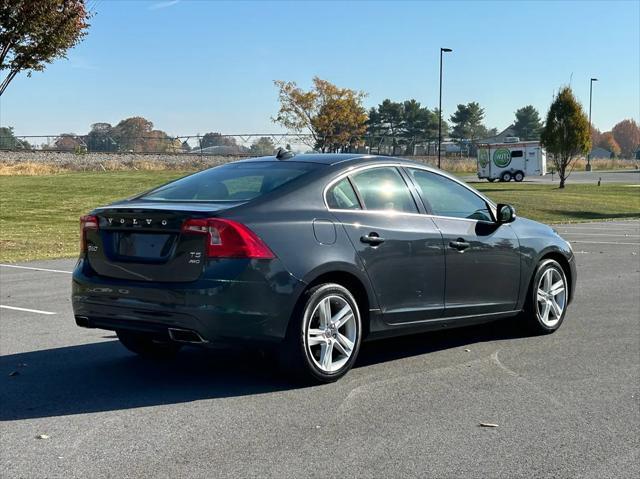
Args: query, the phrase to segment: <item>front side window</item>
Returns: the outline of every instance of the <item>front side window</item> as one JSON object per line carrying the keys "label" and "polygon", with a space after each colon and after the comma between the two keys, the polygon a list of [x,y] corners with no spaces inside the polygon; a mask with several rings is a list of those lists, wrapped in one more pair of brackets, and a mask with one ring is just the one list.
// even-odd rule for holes
{"label": "front side window", "polygon": [[371,210],[389,210],[413,213],[417,213],[417,207],[405,182],[396,168],[392,167],[375,167],[353,175],[352,180],[359,193],[366,209]]}
{"label": "front side window", "polygon": [[416,169],[408,169],[417,184],[419,193],[425,204],[429,206],[434,215],[450,217],[472,219],[484,221],[492,221],[492,217],[487,204],[482,198],[465,187],[446,177],[428,171]]}
{"label": "front side window", "polygon": [[523,157],[523,151],[521,150],[514,150],[512,151],[511,152],[511,158],[518,158]]}

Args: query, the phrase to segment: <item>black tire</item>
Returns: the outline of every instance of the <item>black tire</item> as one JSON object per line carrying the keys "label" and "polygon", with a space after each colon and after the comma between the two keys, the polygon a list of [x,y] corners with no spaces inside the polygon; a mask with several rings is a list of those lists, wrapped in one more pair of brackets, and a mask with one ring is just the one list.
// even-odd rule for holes
{"label": "black tire", "polygon": [[[362,323],[358,306],[354,297],[345,287],[334,283],[326,283],[313,287],[307,291],[292,316],[280,356],[280,365],[282,370],[294,379],[304,382],[327,383],[336,381],[345,375],[351,368],[356,361],[360,346],[362,335]],[[320,304],[325,300],[330,303],[329,310],[334,307],[330,302],[335,302],[341,305],[349,305],[353,314],[353,324],[349,319],[349,326],[351,332],[355,331],[353,346],[350,350],[350,355],[340,359],[341,353],[336,345],[335,353],[332,344],[329,350],[331,358],[338,356],[337,365],[344,359],[344,363],[337,369],[329,372],[322,369],[319,364],[321,358],[317,357],[318,349],[327,348],[330,341],[334,344],[341,342],[335,337],[316,336],[327,342],[327,347],[320,344],[309,345],[308,332],[312,325],[317,332],[320,327],[315,324],[318,319]],[[346,325],[335,331],[345,333]]]}
{"label": "black tire", "polygon": [[502,182],[507,182],[511,181],[512,177],[511,173],[507,171],[504,171],[500,178],[501,183]]}
{"label": "black tire", "polygon": [[120,330],[116,332],[121,344],[130,351],[143,357],[154,359],[166,359],[173,358],[181,348],[181,345],[174,342],[159,340],[148,334]]}
{"label": "black tire", "polygon": [[[569,290],[568,283],[564,270],[558,262],[552,259],[545,259],[540,262],[532,279],[529,289],[527,298],[522,316],[525,328],[529,333],[536,334],[549,334],[555,332],[562,324],[566,315]],[[545,305],[538,298],[538,291],[544,276],[548,271],[552,271],[551,276],[556,281],[562,280],[564,290],[564,294],[561,301],[558,301],[560,295],[555,295],[553,300],[556,304],[561,303],[562,309],[561,314],[557,318],[552,307],[545,322],[544,315]]]}
{"label": "black tire", "polygon": [[487,180],[491,183],[493,183],[495,180],[495,178],[488,178]]}
{"label": "black tire", "polygon": [[517,182],[522,182],[525,176],[523,172],[521,171],[517,171],[514,175],[514,180]]}

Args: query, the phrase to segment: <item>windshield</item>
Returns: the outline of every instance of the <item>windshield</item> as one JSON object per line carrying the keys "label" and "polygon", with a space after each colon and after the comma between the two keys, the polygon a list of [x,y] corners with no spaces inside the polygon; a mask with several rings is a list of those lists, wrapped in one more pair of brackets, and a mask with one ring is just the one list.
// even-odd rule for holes
{"label": "windshield", "polygon": [[191,201],[232,202],[245,201],[255,198],[271,191],[311,171],[324,166],[320,164],[301,162],[245,162],[233,163],[213,168],[191,175],[155,189],[143,195],[138,199],[160,201]]}

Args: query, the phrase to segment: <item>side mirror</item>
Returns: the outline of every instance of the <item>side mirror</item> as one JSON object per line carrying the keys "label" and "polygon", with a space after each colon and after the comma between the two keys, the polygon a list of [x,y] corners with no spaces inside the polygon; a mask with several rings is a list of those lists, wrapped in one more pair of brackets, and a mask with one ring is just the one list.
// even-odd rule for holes
{"label": "side mirror", "polygon": [[497,213],[497,224],[503,224],[513,222],[516,218],[516,212],[513,206],[506,204],[498,204],[496,209]]}

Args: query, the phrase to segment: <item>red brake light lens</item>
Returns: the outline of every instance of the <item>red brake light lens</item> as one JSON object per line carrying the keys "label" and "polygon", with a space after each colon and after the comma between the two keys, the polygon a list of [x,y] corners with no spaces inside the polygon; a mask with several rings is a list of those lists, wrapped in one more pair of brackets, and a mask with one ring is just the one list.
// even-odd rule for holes
{"label": "red brake light lens", "polygon": [[86,236],[86,230],[98,230],[98,217],[91,215],[87,215],[80,217],[80,252],[86,252],[87,247]]}
{"label": "red brake light lens", "polygon": [[182,226],[182,234],[201,234],[206,236],[207,257],[230,258],[274,259],[275,255],[257,235],[244,225],[231,220],[214,218],[188,219]]}

